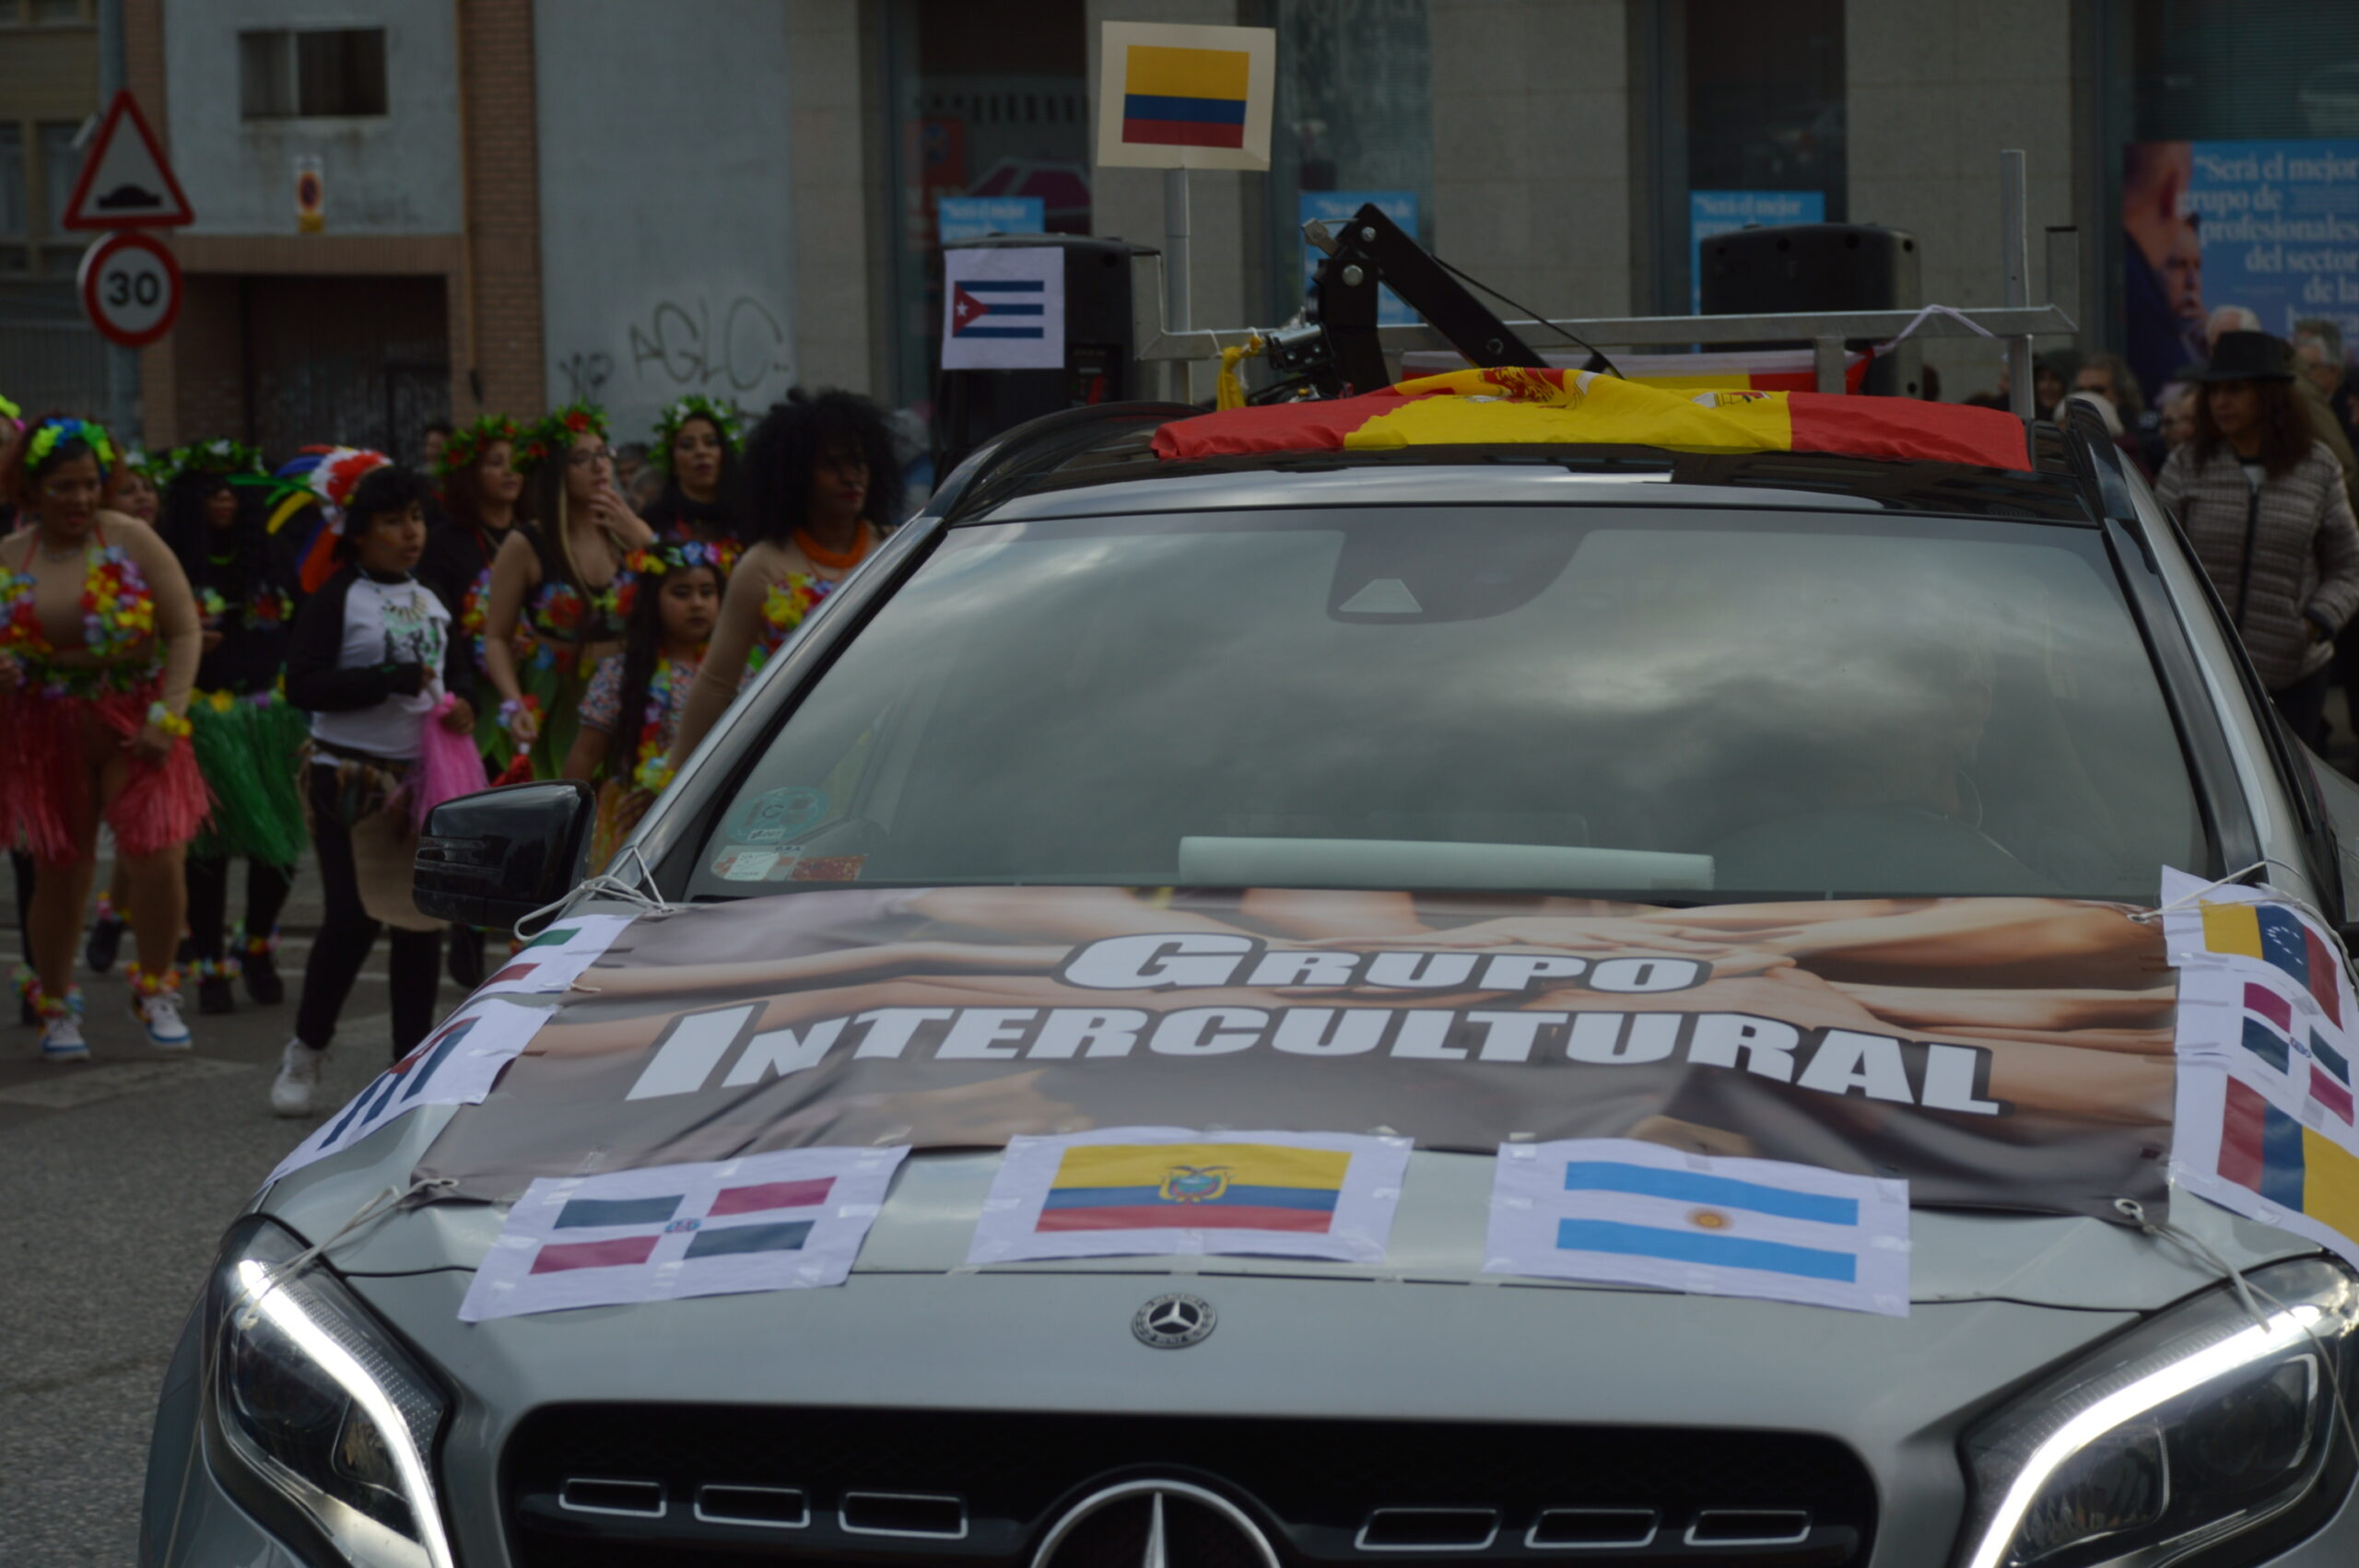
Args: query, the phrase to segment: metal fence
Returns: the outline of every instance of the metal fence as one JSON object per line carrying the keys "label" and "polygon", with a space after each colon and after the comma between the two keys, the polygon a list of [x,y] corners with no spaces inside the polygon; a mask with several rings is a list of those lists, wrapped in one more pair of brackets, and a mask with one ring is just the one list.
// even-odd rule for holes
{"label": "metal fence", "polygon": [[53,407],[105,417],[109,397],[105,340],[83,322],[65,321],[0,321],[0,393],[18,404],[27,416]]}

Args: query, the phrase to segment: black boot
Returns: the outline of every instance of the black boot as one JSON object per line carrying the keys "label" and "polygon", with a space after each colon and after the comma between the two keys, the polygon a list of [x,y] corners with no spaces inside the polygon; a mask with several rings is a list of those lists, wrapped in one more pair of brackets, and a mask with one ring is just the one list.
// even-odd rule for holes
{"label": "black boot", "polygon": [[480,985],[484,977],[484,936],[481,929],[455,925],[451,928],[447,968],[451,979],[463,990],[471,992]]}
{"label": "black boot", "polygon": [[227,975],[208,975],[198,981],[198,1006],[201,1013],[210,1015],[230,1014],[236,1011],[231,979]]}
{"label": "black boot", "polygon": [[269,1006],[283,1002],[285,991],[284,983],[275,965],[275,955],[267,950],[247,952],[242,960],[243,975],[247,993],[257,1004]]}
{"label": "black boot", "polygon": [[124,930],[124,922],[119,919],[102,917],[94,920],[87,940],[84,958],[88,970],[97,974],[108,973],[115,964]]}

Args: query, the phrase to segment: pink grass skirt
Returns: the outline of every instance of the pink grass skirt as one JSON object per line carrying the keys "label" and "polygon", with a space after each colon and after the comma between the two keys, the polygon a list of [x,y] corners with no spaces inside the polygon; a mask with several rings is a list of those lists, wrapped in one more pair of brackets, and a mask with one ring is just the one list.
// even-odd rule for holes
{"label": "pink grass skirt", "polygon": [[[69,864],[81,857],[73,830],[73,802],[94,792],[98,783],[89,760],[91,727],[125,740],[138,732],[160,690],[159,682],[149,681],[129,690],[88,696],[52,696],[20,687],[0,695],[0,755],[7,758],[8,786],[0,790],[0,842],[24,845],[41,864]],[[212,806],[188,737],[181,736],[161,763],[131,759],[127,782],[101,818],[112,828],[120,852],[142,857],[194,838]]]}

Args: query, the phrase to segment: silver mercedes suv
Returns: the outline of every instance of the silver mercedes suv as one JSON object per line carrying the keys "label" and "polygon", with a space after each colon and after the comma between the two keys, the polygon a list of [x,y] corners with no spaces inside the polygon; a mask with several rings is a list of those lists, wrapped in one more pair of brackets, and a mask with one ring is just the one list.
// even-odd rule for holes
{"label": "silver mercedes suv", "polygon": [[[1526,444],[1209,453],[1170,439],[1190,410],[1127,404],[1049,417],[985,447],[816,612],[685,768],[616,869],[583,886],[590,797],[573,784],[523,785],[442,807],[420,851],[420,903],[482,925],[604,912],[635,918],[563,990],[508,993],[549,1016],[487,1097],[341,1111],[229,1229],[163,1386],[143,1516],[145,1564],[595,1568],[700,1564],[1262,1564],[1532,1562],[1801,1568],[2341,1568],[2359,1560],[2351,1399],[2359,1277],[2318,1246],[2172,1187],[2173,977],[2150,909],[2166,865],[2208,883],[2248,867],[2340,929],[2359,840],[2359,795],[2286,736],[2173,523],[2094,424],[2025,426],[2022,463]],[[1612,1137],[1908,1182],[1906,1310],[1865,1311],[1499,1267],[1485,1229],[1503,1148]],[[790,1148],[910,1148],[844,1281],[462,1318],[473,1281],[530,1185]],[[1344,1260],[1199,1250],[993,1263],[974,1244],[1010,1140],[1113,1126],[1377,1134],[1414,1141],[1380,1256]]]}

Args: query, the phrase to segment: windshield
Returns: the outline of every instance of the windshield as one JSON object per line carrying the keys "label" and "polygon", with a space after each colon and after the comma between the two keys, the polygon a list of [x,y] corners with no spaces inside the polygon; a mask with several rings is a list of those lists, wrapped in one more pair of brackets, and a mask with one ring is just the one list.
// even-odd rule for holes
{"label": "windshield", "polygon": [[1065,521],[956,529],[838,659],[767,745],[701,852],[690,895],[731,896],[848,883],[1367,887],[1648,895],[1662,901],[1783,895],[2060,894],[2152,901],[2159,866],[2206,863],[2193,791],[2156,680],[2095,531],[1992,521],[1598,508],[1407,508]]}

